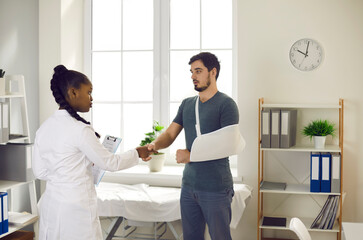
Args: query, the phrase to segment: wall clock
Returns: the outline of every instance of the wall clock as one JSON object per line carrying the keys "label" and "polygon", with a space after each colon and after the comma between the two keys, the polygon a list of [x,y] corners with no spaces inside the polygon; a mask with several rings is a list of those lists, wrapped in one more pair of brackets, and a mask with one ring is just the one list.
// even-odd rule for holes
{"label": "wall clock", "polygon": [[310,71],[315,69],[321,64],[323,56],[323,50],[320,44],[316,41],[311,39],[305,38],[297,41],[293,44],[290,50],[290,55],[289,53],[290,60],[293,66],[299,70],[304,71]]}

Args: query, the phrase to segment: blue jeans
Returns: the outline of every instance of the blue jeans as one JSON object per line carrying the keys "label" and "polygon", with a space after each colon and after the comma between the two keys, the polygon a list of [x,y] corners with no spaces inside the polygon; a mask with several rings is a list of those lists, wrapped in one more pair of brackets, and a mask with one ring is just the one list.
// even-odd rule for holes
{"label": "blue jeans", "polygon": [[210,235],[212,240],[231,240],[230,228],[231,216],[231,204],[234,193],[233,188],[218,192],[212,192],[194,191],[186,187],[182,187],[180,200],[183,234],[183,240],[204,240],[205,224],[207,223]]}

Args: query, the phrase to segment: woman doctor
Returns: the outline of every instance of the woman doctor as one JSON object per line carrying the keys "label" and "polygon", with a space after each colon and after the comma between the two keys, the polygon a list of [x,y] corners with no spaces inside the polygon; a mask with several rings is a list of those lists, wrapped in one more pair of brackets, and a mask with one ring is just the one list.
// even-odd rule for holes
{"label": "woman doctor", "polygon": [[139,157],[149,161],[151,152],[145,147],[139,147],[121,154],[113,154],[104,148],[98,139],[98,135],[86,120],[79,116],[76,112],[88,112],[92,104],[92,85],[88,78],[82,73],[66,69],[62,64],[54,68],[54,74],[51,80],[51,88],[55,101],[59,104],[59,109],[41,125],[36,134],[33,155],[33,171],[36,178],[46,181],[46,189],[39,203],[40,220],[39,235],[39,240],[102,240],[102,235],[100,223],[97,212],[97,198],[92,173],[93,164],[104,170],[114,171],[131,167],[138,164]]}

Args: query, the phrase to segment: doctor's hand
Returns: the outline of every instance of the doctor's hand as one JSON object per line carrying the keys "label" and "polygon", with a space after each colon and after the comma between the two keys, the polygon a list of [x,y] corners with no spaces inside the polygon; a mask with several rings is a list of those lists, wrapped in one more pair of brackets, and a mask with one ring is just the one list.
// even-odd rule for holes
{"label": "doctor's hand", "polygon": [[143,161],[148,161],[152,158],[149,156],[153,153],[157,153],[157,151],[153,150],[149,150],[147,146],[143,146],[141,147],[137,147],[136,149],[140,158],[142,158]]}
{"label": "doctor's hand", "polygon": [[189,150],[185,149],[178,149],[176,153],[176,159],[177,163],[185,163],[185,164],[190,162],[190,154]]}

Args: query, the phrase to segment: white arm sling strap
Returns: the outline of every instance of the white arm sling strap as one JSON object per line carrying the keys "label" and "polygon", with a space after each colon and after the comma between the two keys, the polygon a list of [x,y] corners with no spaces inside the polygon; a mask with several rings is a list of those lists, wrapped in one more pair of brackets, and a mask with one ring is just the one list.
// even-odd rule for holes
{"label": "white arm sling strap", "polygon": [[202,135],[200,130],[199,109],[199,95],[195,103],[196,126],[196,130],[197,136],[193,143],[191,148],[190,161],[193,162],[197,162],[213,160],[219,159],[238,154],[244,149],[245,145],[245,141],[239,132],[239,128],[238,124],[230,125],[209,133]]}

